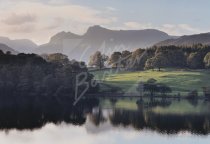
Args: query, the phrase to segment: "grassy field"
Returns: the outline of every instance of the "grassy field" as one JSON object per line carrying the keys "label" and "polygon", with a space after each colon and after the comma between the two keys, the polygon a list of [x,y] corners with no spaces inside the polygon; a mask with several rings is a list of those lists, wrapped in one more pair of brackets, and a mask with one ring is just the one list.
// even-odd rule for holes
{"label": "grassy field", "polygon": [[202,87],[206,86],[210,86],[210,71],[204,70],[192,70],[172,69],[165,69],[159,72],[160,71],[154,71],[150,70],[146,71],[130,72],[117,71],[112,69],[109,70],[99,71],[93,72],[94,75],[97,80],[101,80],[103,83],[108,84],[112,86],[116,86],[121,88],[124,92],[131,93],[137,92],[136,89],[138,82],[142,81],[144,82],[151,78],[152,78],[156,79],[158,83],[163,83],[171,87],[173,91],[172,95],[173,94],[181,93],[183,95],[187,95],[188,92],[192,90],[198,90],[200,96],[201,95],[203,94],[202,89]]}

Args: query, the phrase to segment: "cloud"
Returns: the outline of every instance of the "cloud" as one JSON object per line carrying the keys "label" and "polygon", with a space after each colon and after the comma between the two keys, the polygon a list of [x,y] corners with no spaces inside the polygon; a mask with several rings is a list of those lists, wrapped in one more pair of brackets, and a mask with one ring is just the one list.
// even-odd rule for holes
{"label": "cloud", "polygon": [[87,6],[84,6],[76,4],[72,4],[71,1],[63,0],[59,1],[53,0],[32,0],[28,1],[24,0],[10,0],[3,2],[0,1],[0,16],[1,14],[0,23],[0,30],[2,36],[7,36],[14,39],[21,38],[28,38],[40,44],[45,43],[49,40],[51,36],[61,31],[70,31],[77,34],[81,34],[85,33],[88,27],[94,25],[101,25],[108,28],[115,29],[124,29],[128,30],[145,29],[158,29],[166,32],[171,35],[179,35],[199,33],[204,31],[188,24],[158,24],[148,22],[128,21],[123,21],[120,17],[120,8],[119,10],[111,6],[105,7],[104,5],[103,9],[98,9]]}
{"label": "cloud", "polygon": [[205,32],[204,30],[201,30],[197,28],[190,26],[192,25],[186,24],[164,24],[161,26],[157,28],[171,35],[179,35],[177,36],[184,35],[193,34]]}
{"label": "cloud", "polygon": [[145,23],[131,22],[125,22],[124,25],[126,28],[127,29],[147,29],[152,28],[152,24],[150,23]]}
{"label": "cloud", "polygon": [[125,22],[121,28],[122,29],[132,29],[136,30],[141,29],[157,29],[165,32],[171,35],[175,35],[177,36],[193,34],[205,32],[205,30],[202,30],[194,27],[188,24],[164,24],[157,26],[159,25],[154,25],[150,23],[143,23],[135,22],[131,21],[133,22]]}
{"label": "cloud", "polygon": [[36,30],[36,26],[33,24],[27,24],[25,25],[13,26],[8,28],[7,31],[10,33],[30,33]]}
{"label": "cloud", "polygon": [[112,11],[113,12],[117,11],[117,9],[113,7],[110,6],[106,7],[107,12],[108,11]]}
{"label": "cloud", "polygon": [[6,18],[2,20],[2,22],[8,25],[19,25],[27,23],[31,23],[36,21],[36,16],[31,14],[20,14],[12,13],[11,15]]}
{"label": "cloud", "polygon": [[18,10],[19,11],[29,11],[33,10],[35,14],[39,17],[47,19],[49,19],[56,16],[56,17],[60,17],[67,20],[72,21],[74,21],[82,23],[93,24],[93,23],[106,24],[112,23],[114,17],[108,17],[104,16],[102,11],[93,9],[92,8],[83,6],[70,4],[64,5],[51,5],[40,3],[29,3],[25,2],[21,4],[20,4],[14,8]]}
{"label": "cloud", "polygon": [[46,29],[51,30],[56,29],[60,27],[62,27],[62,25],[63,25],[65,20],[63,18],[59,17],[55,17],[52,21],[52,23],[42,29]]}
{"label": "cloud", "polygon": [[71,31],[79,34],[83,34],[89,26],[96,25],[109,25],[116,22],[117,18],[110,12],[105,11],[93,8],[87,6],[77,5],[69,3],[61,3],[57,4],[55,0],[47,0],[44,2],[39,0],[35,0],[29,1],[17,0],[19,1],[9,1],[7,5],[5,5],[4,10],[0,10],[1,19],[0,26],[1,35],[7,36],[13,38],[24,38],[26,37],[31,39],[36,42],[41,43],[46,43],[50,37],[60,31]]}

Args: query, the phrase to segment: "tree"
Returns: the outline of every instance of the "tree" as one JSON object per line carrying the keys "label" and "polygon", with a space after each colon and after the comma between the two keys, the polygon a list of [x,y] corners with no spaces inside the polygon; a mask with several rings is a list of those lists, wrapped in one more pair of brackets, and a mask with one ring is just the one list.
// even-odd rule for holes
{"label": "tree", "polygon": [[153,50],[151,54],[151,49],[147,49],[147,50],[139,48],[140,49],[138,49],[132,53],[130,60],[129,67],[130,69],[139,70],[143,70],[145,68],[146,62],[146,61],[152,57]]}
{"label": "tree", "polygon": [[204,58],[205,67],[208,68],[210,68],[210,52],[208,52]]}
{"label": "tree", "polygon": [[167,65],[168,60],[167,59],[166,57],[163,56],[165,55],[159,54],[155,56],[152,61],[154,63],[152,64],[154,68],[158,68],[159,72],[161,68],[162,67],[166,67]]}
{"label": "tree", "polygon": [[155,57],[157,57],[161,55],[162,58],[163,56],[166,60],[165,64],[163,64],[167,67],[182,67],[186,66],[186,57],[182,48],[181,47],[171,46],[162,46],[157,48],[155,53]]}
{"label": "tree", "polygon": [[98,51],[94,53],[90,58],[89,65],[91,66],[95,66],[100,69],[104,67],[104,63],[108,60],[108,56],[104,55],[102,55],[100,51]]}
{"label": "tree", "polygon": [[168,60],[165,58],[167,57],[165,57],[161,54],[157,54],[156,56],[147,60],[145,65],[145,69],[148,69],[153,68],[151,69],[156,68],[158,68],[159,72],[162,67],[166,67],[167,65]]}
{"label": "tree", "polygon": [[128,65],[128,60],[131,56],[131,52],[130,52],[126,50],[124,51],[122,51],[121,58],[121,63],[124,68]]}
{"label": "tree", "polygon": [[162,95],[164,96],[165,95],[168,93],[171,93],[172,91],[170,87],[164,84],[160,84],[162,83],[158,84],[158,90],[161,94]]}
{"label": "tree", "polygon": [[201,53],[197,52],[193,52],[192,54],[191,52],[187,59],[187,65],[190,67],[188,68],[197,69],[205,67],[204,66],[203,58]]}
{"label": "tree", "polygon": [[0,55],[4,55],[4,53],[1,49],[0,51]]}
{"label": "tree", "polygon": [[[41,96],[43,95],[47,97],[68,95],[70,98],[74,98],[75,82],[76,76],[81,73],[85,73],[84,83],[89,84],[89,88],[87,92],[96,92],[98,89],[98,84],[96,88],[92,83],[93,81],[93,75],[89,73],[87,68],[84,62],[69,61],[65,55],[59,54],[54,54],[47,56],[48,62],[42,58],[37,55],[33,54],[27,54],[9,55],[2,53],[0,60],[0,93],[1,93],[0,97],[5,96],[9,97],[10,96],[18,97],[25,96]],[[82,90],[80,86],[78,89]]]}
{"label": "tree", "polygon": [[7,50],[6,55],[11,55],[11,53],[12,52],[8,51]]}
{"label": "tree", "polygon": [[112,66],[117,68],[118,67],[121,65],[121,58],[122,54],[119,52],[114,52],[109,59],[109,65],[113,65]]}
{"label": "tree", "polygon": [[145,69],[156,68],[160,71],[161,68],[164,67],[182,67],[186,66],[186,55],[185,57],[184,53],[181,48],[173,46],[165,46],[161,47],[154,47],[155,49],[155,53],[149,60],[148,58],[145,64]]}
{"label": "tree", "polygon": [[145,70],[150,69],[154,69],[153,60],[155,59],[152,58],[148,58],[150,59],[146,59],[148,60],[146,61],[144,69],[147,69]]}
{"label": "tree", "polygon": [[67,57],[66,55],[59,53],[53,53],[55,54],[43,55],[42,54],[42,58],[43,58],[49,62],[60,64],[65,65],[69,63],[68,55]]}
{"label": "tree", "polygon": [[145,83],[144,84],[143,89],[145,92],[149,92],[151,97],[153,97],[154,96],[157,91],[158,93],[158,88],[156,84],[156,80],[152,78],[150,79]]}
{"label": "tree", "polygon": [[158,46],[160,47],[154,46],[146,49],[142,49],[140,48],[129,54],[129,51],[123,51],[122,53],[118,52],[114,52],[111,56],[109,60],[109,64],[113,66],[113,67],[122,66],[129,70],[138,70],[158,68],[159,70],[163,67],[169,68],[189,68],[198,69],[204,68],[205,64],[204,63],[204,58],[209,51],[210,53],[210,46],[206,46],[198,44],[199,45],[187,46]]}

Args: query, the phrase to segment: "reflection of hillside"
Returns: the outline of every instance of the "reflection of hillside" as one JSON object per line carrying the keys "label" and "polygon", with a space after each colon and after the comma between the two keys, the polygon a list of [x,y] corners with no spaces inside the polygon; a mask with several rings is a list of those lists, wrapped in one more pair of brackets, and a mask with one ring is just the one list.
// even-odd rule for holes
{"label": "reflection of hillside", "polygon": [[52,98],[39,98],[33,101],[27,101],[27,97],[25,100],[27,104],[21,104],[24,102],[18,102],[18,100],[15,102],[10,102],[9,106],[7,101],[4,105],[2,102],[0,109],[0,130],[6,130],[15,129],[22,130],[27,129],[32,130],[43,127],[45,124],[50,123],[59,124],[63,122],[70,124],[77,125],[83,125],[86,121],[86,113],[92,112],[91,111],[93,107],[98,105],[98,100],[81,100],[76,107],[71,105],[73,103],[72,99],[68,98],[64,98],[62,99],[58,102],[56,99]]}
{"label": "reflection of hillside", "polygon": [[110,120],[113,126],[121,126],[126,127],[131,125],[136,129],[143,129],[145,125],[145,123],[143,111],[139,111],[123,110],[115,110],[112,116],[110,116]]}
{"label": "reflection of hillside", "polygon": [[[148,129],[160,132],[161,133],[170,134],[174,134],[178,133],[182,131],[188,131],[192,133],[205,135],[209,133],[210,133],[210,113],[205,110],[209,108],[209,103],[198,102],[196,107],[192,105],[195,109],[199,107],[202,111],[200,113],[194,112],[196,113],[189,112],[191,113],[179,113],[181,114],[168,112],[166,113],[160,113],[153,110],[153,109],[157,107],[161,107],[163,109],[167,109],[165,110],[166,112],[170,105],[166,103],[158,106],[157,102],[153,102],[149,104],[147,102],[145,107],[144,103],[138,104],[139,110],[114,109],[111,114],[110,112],[109,118],[109,122],[110,122],[112,126],[120,128],[121,127],[130,127],[130,126],[137,130]],[[100,113],[92,115],[92,117],[103,117],[101,111],[100,112]],[[97,126],[99,126],[101,122],[97,121]]]}
{"label": "reflection of hillside", "polygon": [[126,126],[131,125],[136,129],[140,129],[147,128],[158,131],[161,133],[169,133],[167,134],[173,133],[177,133],[181,131],[189,131],[193,133],[204,134],[208,134],[210,131],[210,115],[173,115],[167,114],[163,115],[159,114],[156,114],[152,112],[146,112],[144,115],[142,112],[136,111],[129,111],[123,110],[125,111],[120,111],[116,110],[110,120],[113,125],[116,126],[123,125],[121,126]]}
{"label": "reflection of hillside", "polygon": [[200,134],[208,134],[210,131],[210,124],[209,126],[210,120],[210,115],[195,115],[191,114],[187,115],[173,115],[167,114],[165,115],[157,114],[150,112],[148,113],[147,114],[147,118],[145,122],[146,123],[145,128],[147,128],[158,131],[162,133],[169,133],[167,134],[173,133],[177,133],[181,131],[189,131],[193,133]]}
{"label": "reflection of hillside", "polygon": [[[113,129],[113,128],[118,129],[124,128],[127,130],[132,129],[139,130],[148,129],[162,133],[167,134],[178,133],[182,131],[188,131],[192,133],[205,135],[210,133],[210,111],[209,113],[210,103],[208,102],[199,101],[195,104],[187,101],[185,102],[156,101],[144,101],[138,102],[138,109],[136,110],[121,109],[112,107],[108,109],[106,109],[99,107],[99,101],[96,99],[84,99],[80,101],[76,107],[72,106],[71,104],[73,100],[65,97],[61,98],[59,102],[54,98],[52,97],[45,98],[37,97],[38,98],[32,101],[27,101],[30,99],[24,98],[25,102],[23,105],[23,101],[18,100],[15,102],[1,102],[0,113],[0,130],[9,130],[14,129],[23,130],[27,129],[32,130],[43,127],[47,123],[59,124],[63,122],[70,124],[82,126],[84,123],[86,128],[89,133],[95,133],[102,132]],[[178,112],[174,111],[178,108]],[[185,106],[185,111],[183,106]]]}

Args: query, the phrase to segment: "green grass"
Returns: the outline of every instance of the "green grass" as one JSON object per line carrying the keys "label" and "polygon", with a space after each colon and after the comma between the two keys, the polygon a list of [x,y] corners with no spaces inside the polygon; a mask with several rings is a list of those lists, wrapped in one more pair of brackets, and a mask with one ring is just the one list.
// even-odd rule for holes
{"label": "green grass", "polygon": [[189,91],[194,90],[198,90],[198,91],[201,96],[202,92],[202,87],[206,86],[210,86],[210,71],[204,70],[187,70],[169,69],[165,69],[161,71],[154,71],[150,70],[146,71],[130,72],[126,72],[120,71],[122,72],[116,72],[115,70],[111,70],[99,71],[93,73],[98,81],[99,80],[100,80],[104,83],[114,86],[120,87],[124,92],[131,93],[137,93],[136,88],[139,81],[143,81],[144,82],[151,78],[157,79],[158,83],[163,83],[171,87],[173,91],[173,94],[176,94],[180,92],[181,94],[186,95]]}
{"label": "green grass", "polygon": [[[123,99],[118,99],[115,105],[114,104],[114,108],[117,108],[131,110],[137,110],[137,105],[136,103],[137,99],[130,99],[127,98]],[[110,101],[109,99],[101,99],[101,101],[100,106],[104,108],[112,108],[113,106]]]}

